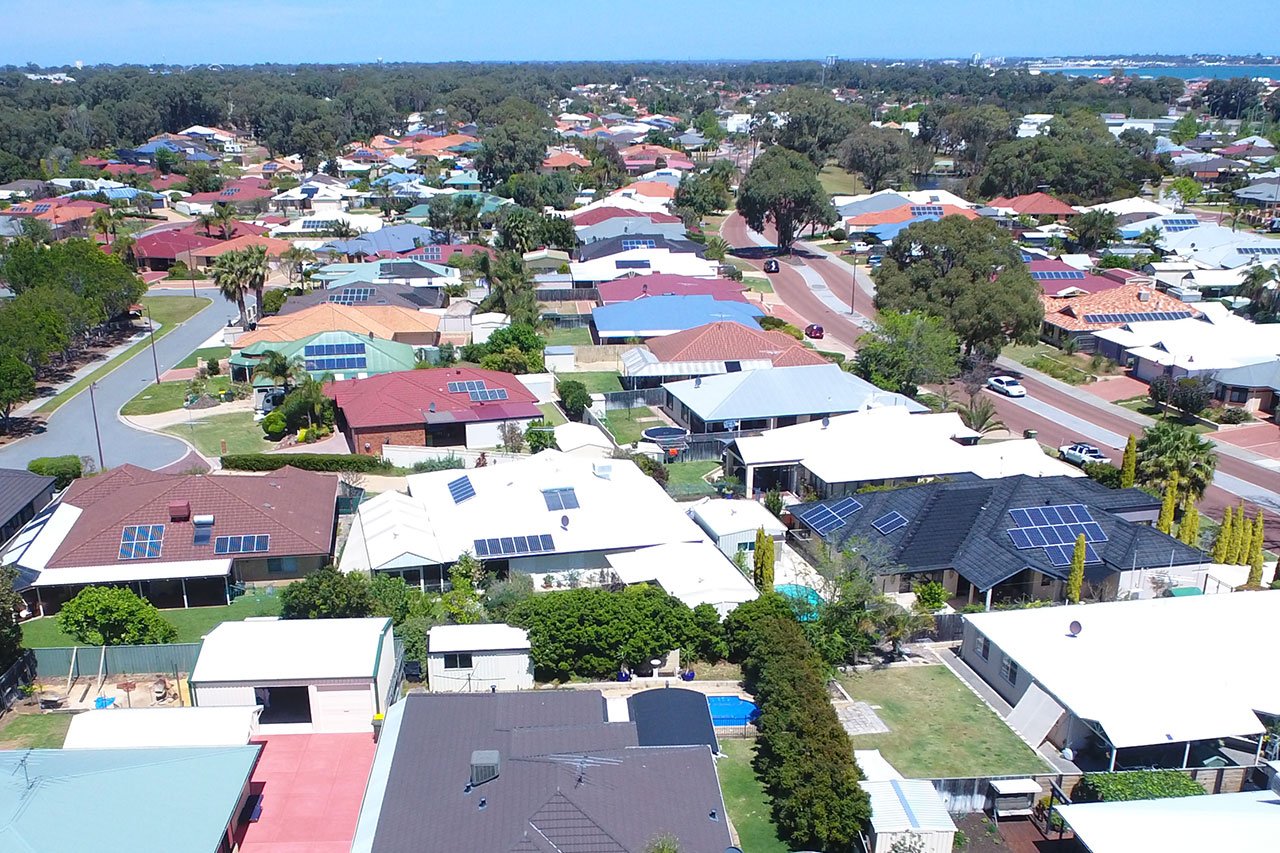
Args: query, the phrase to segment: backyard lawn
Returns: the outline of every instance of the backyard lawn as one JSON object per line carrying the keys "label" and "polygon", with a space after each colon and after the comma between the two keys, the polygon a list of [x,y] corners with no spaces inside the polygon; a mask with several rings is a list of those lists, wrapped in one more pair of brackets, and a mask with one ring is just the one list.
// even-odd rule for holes
{"label": "backyard lawn", "polygon": [[543,414],[543,418],[554,427],[567,422],[567,419],[555,403],[544,403],[537,406]]}
{"label": "backyard lawn", "polygon": [[934,778],[1012,775],[1046,772],[1048,765],[943,665],[876,670],[840,677],[843,685],[853,699],[869,703],[891,731],[885,734],[861,735],[852,738],[855,749],[879,749],[887,760],[907,778]]}
{"label": "backyard lawn", "polygon": [[260,453],[272,447],[266,440],[259,424],[255,423],[251,412],[241,412],[219,415],[202,416],[201,412],[194,412],[190,422],[164,428],[164,432],[181,438],[193,444],[202,455],[213,457],[222,456],[221,441],[226,440],[226,454],[243,454]]}
{"label": "backyard lawn", "polygon": [[640,441],[644,430],[651,427],[664,425],[662,421],[655,416],[649,407],[641,406],[636,408],[613,410],[608,412],[605,419],[607,428],[613,435],[616,442],[621,446]]}
{"label": "backyard lawn", "polygon": [[586,327],[578,327],[574,328],[555,328],[543,334],[547,345],[552,346],[558,345],[585,346],[592,344],[590,330]]}
{"label": "backyard lawn", "polygon": [[668,476],[667,490],[672,496],[681,497],[701,496],[715,494],[715,489],[702,478],[721,465],[715,461],[701,461],[699,462],[677,462],[666,465]]}
{"label": "backyard lawn", "polygon": [[33,714],[13,714],[6,716],[4,723],[0,723],[0,749],[10,750],[25,749],[61,749],[72,719],[72,714]]}
{"label": "backyard lawn", "polygon": [[622,390],[618,373],[613,371],[601,371],[597,372],[580,372],[557,374],[557,381],[566,381],[571,380],[581,382],[589,393],[604,393]]}
{"label": "backyard lawn", "polygon": [[[177,643],[197,642],[215,626],[225,621],[240,621],[248,617],[278,615],[280,611],[280,599],[278,595],[255,594],[251,593],[235,599],[231,605],[225,606],[162,610],[162,615],[178,629]],[[59,647],[77,645],[76,641],[60,630],[56,617],[48,617],[22,623],[23,645],[29,648]]]}
{"label": "backyard lawn", "polygon": [[[145,415],[181,409],[186,401],[188,382],[184,380],[149,385],[121,408],[120,413],[126,416]],[[228,376],[222,375],[209,378],[206,392],[215,397],[227,389],[230,381]]]}
{"label": "backyard lawn", "polygon": [[229,357],[231,352],[230,347],[212,347],[197,349],[177,364],[176,368],[191,368],[201,366],[211,359],[223,360]]}
{"label": "backyard lawn", "polygon": [[769,800],[751,765],[755,741],[738,739],[721,739],[719,743],[724,757],[717,759],[717,770],[728,816],[739,836],[739,847],[746,853],[787,853],[789,846],[778,839],[772,820]]}

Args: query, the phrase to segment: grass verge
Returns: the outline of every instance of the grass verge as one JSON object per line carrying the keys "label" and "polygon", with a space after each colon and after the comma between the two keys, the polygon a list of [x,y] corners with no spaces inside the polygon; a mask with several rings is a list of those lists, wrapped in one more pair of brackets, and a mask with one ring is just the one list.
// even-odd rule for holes
{"label": "grass verge", "polygon": [[237,412],[235,413],[202,417],[197,413],[192,413],[192,420],[187,423],[166,427],[161,431],[188,441],[204,456],[223,456],[221,441],[226,441],[226,454],[246,454],[261,453],[273,446],[265,440],[261,427],[254,421],[252,412]]}
{"label": "grass verge", "polygon": [[200,366],[210,359],[222,360],[229,358],[231,351],[229,347],[208,347],[195,350],[174,367],[179,368],[192,368]]}
{"label": "grass verge", "polygon": [[830,195],[857,195],[867,191],[857,176],[846,171],[834,163],[828,163],[821,171],[818,176],[820,182],[826,192]]}
{"label": "grass verge", "polygon": [[754,740],[722,739],[719,744],[724,757],[717,759],[717,770],[727,813],[739,837],[739,847],[746,853],[787,853],[791,848],[780,840],[772,820],[769,799],[751,765],[754,752]]}
{"label": "grass verge", "polygon": [[[178,629],[177,643],[197,642],[218,624],[230,621],[241,621],[248,617],[280,615],[280,596],[257,593],[238,597],[230,606],[201,607],[161,610],[162,615]],[[29,648],[63,647],[77,645],[74,639],[62,632],[55,616],[22,623],[23,645]]]}
{"label": "grass verge", "polygon": [[[158,385],[150,385],[122,407],[120,413],[126,416],[147,415],[181,409],[186,401],[188,381],[177,381],[163,382]],[[229,376],[215,376],[208,380],[207,393],[215,397],[227,389],[230,383]]]}
{"label": "grass verge", "polygon": [[[148,296],[141,299],[142,303],[150,308],[154,321],[161,326],[155,333],[155,340],[163,338],[180,323],[188,319],[209,304],[211,300],[202,297]],[[147,336],[58,393],[36,409],[37,414],[50,415],[92,383],[112,372],[151,344],[151,337]]]}

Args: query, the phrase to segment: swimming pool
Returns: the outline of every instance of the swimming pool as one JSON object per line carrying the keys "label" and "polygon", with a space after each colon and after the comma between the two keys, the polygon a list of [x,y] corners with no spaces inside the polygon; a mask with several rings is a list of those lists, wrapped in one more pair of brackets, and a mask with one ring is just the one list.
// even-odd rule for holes
{"label": "swimming pool", "polygon": [[810,587],[798,584],[781,584],[775,586],[775,591],[793,601],[798,614],[798,620],[807,622],[816,620],[818,616],[818,608],[823,604],[824,600],[818,592]]}
{"label": "swimming pool", "polygon": [[714,726],[730,726],[745,725],[755,719],[760,713],[758,706],[749,701],[737,696],[721,696],[711,695],[706,697]]}

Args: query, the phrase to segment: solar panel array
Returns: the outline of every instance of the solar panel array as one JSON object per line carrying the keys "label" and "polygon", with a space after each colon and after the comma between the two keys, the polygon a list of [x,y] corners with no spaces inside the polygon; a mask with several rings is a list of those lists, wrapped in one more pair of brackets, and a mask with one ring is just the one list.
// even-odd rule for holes
{"label": "solar panel array", "polygon": [[233,187],[222,190],[219,195],[223,197],[230,197],[235,195],[239,193],[240,189],[241,188]]}
{"label": "solar panel array", "polygon": [[825,536],[840,527],[844,526],[852,515],[864,507],[856,498],[847,497],[829,506],[821,505],[816,505],[800,514],[800,518],[812,529],[821,536]]}
{"label": "solar panel array", "polygon": [[366,353],[366,348],[364,342],[354,342],[350,343],[326,344],[309,344],[304,347],[304,357],[351,355],[362,355]]}
{"label": "solar panel array", "polygon": [[941,205],[916,205],[910,207],[909,211],[911,216],[915,217],[928,216],[936,216],[941,217],[944,211]]}
{"label": "solar panel array", "polygon": [[552,536],[547,534],[479,539],[473,540],[477,557],[494,557],[552,552],[556,549]]}
{"label": "solar panel array", "polygon": [[548,511],[555,511],[579,508],[579,503],[573,487],[542,490],[542,492]]}
{"label": "solar panel array", "polygon": [[893,511],[876,519],[873,523],[874,528],[883,535],[887,535],[905,526],[909,521],[897,511]]}
{"label": "solar panel array", "polygon": [[459,504],[475,496],[476,492],[468,476],[464,475],[448,483],[448,489],[455,504]]}
{"label": "solar panel array", "polygon": [[47,203],[38,203],[33,208],[33,213],[38,214],[45,213],[52,209],[53,204]]}
{"label": "solar panel array", "polygon": [[449,393],[460,393],[486,390],[486,386],[484,380],[469,380],[463,381],[448,382],[447,389]]}
{"label": "solar panel array", "polygon": [[1157,312],[1130,312],[1087,314],[1083,317],[1086,323],[1122,323],[1148,321],[1182,320],[1193,316],[1192,312],[1186,311],[1159,311]]}
{"label": "solar panel array", "polygon": [[305,359],[304,367],[309,372],[358,369],[362,370],[367,368],[367,358],[363,356],[348,356],[344,357],[326,357]]}
{"label": "solar panel array", "polygon": [[441,260],[441,248],[438,246],[424,246],[415,250],[410,254],[428,260],[438,261]]}
{"label": "solar panel array", "polygon": [[508,399],[508,393],[506,389],[482,389],[469,392],[469,397],[471,402],[499,401]]}
{"label": "solar panel array", "polygon": [[215,539],[215,553],[220,555],[231,554],[264,553],[269,550],[270,540],[269,534],[251,534],[247,535],[220,536]]}
{"label": "solar panel array", "polygon": [[335,221],[331,220],[304,220],[301,228],[305,231],[322,231],[331,230],[335,225]]}
{"label": "solar panel array", "polygon": [[654,249],[657,245],[655,240],[649,239],[630,238],[621,240],[621,247],[623,251],[639,249]]}
{"label": "solar panel array", "polygon": [[1102,562],[1092,544],[1107,541],[1106,533],[1094,519],[1086,506],[1078,504],[1017,508],[1008,511],[1015,526],[1006,530],[1018,550],[1042,548],[1054,567],[1070,565],[1078,535],[1085,535],[1085,564],[1097,564]]}
{"label": "solar panel array", "polygon": [[328,298],[328,302],[347,305],[362,304],[368,302],[373,296],[375,290],[371,287],[348,287],[342,289],[339,293],[331,294]]}
{"label": "solar panel array", "polygon": [[165,527],[164,523],[153,525],[134,525],[123,527],[119,552],[119,559],[127,560],[153,558],[157,558],[161,556]]}
{"label": "solar panel array", "polygon": [[1167,225],[1162,228],[1163,231],[1167,233],[1177,233],[1189,230],[1198,227],[1198,223],[1197,225]]}
{"label": "solar panel array", "polygon": [[1251,246],[1237,251],[1242,254],[1275,255],[1280,255],[1280,246]]}
{"label": "solar panel array", "polygon": [[1049,271],[1033,271],[1030,273],[1032,278],[1037,281],[1058,280],[1084,280],[1086,277],[1085,273],[1081,271],[1047,270]]}
{"label": "solar panel array", "polygon": [[615,268],[620,269],[646,269],[650,268],[650,264],[649,260],[641,260],[628,259],[624,260],[615,260]]}

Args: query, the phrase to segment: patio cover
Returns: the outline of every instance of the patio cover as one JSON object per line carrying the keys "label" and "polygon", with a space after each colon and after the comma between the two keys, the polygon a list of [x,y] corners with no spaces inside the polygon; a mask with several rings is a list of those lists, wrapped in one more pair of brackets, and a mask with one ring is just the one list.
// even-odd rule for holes
{"label": "patio cover", "polygon": [[104,583],[123,583],[147,580],[167,580],[226,576],[230,572],[231,558],[210,560],[163,562],[159,563],[147,561],[132,563],[48,569],[43,570],[32,585],[36,587]]}
{"label": "patio cover", "polygon": [[1220,850],[1235,853],[1259,853],[1275,851],[1280,833],[1280,796],[1269,791],[1248,792],[1165,799],[1059,805],[1058,811],[1071,827],[1078,838],[1091,853],[1129,853],[1142,850],[1163,851],[1195,851]]}

